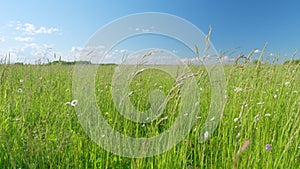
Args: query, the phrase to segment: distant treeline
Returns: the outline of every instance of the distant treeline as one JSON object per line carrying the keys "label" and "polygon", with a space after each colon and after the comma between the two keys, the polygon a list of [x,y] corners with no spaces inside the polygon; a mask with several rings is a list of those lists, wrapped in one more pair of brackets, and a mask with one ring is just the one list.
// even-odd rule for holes
{"label": "distant treeline", "polygon": [[[54,64],[68,65],[83,64],[95,64],[90,62],[91,61],[70,61],[72,62],[66,61],[54,61],[46,64],[49,65],[56,65]],[[105,65],[117,65],[113,63],[104,63],[106,64],[102,64]]]}
{"label": "distant treeline", "polygon": [[[89,61],[54,61],[52,62],[47,63],[43,64],[40,65],[68,65],[83,64],[94,64]],[[21,62],[16,62],[18,63],[12,63],[15,65],[28,65]],[[108,63],[106,64],[102,64],[105,65],[116,65],[113,63]]]}
{"label": "distant treeline", "polygon": [[89,61],[71,61],[73,62],[65,61],[55,61],[47,63],[47,65],[60,64],[64,65],[68,65],[83,64],[93,64]]}
{"label": "distant treeline", "polygon": [[[290,64],[295,65],[300,64],[300,59],[295,59],[297,60],[291,59],[293,60],[288,60],[283,62],[284,65]],[[256,64],[260,61],[258,60],[253,60],[252,63],[254,64]],[[264,63],[267,64],[269,63]]]}
{"label": "distant treeline", "polygon": [[[89,61],[55,61],[51,62],[43,64],[41,65],[67,65],[84,64],[94,64]],[[291,60],[288,60],[283,62],[283,64],[293,64],[295,65],[300,64],[300,59],[296,59]],[[21,62],[16,62],[18,63],[14,63],[14,65],[25,65],[25,64]],[[254,60],[253,59],[252,64],[257,64],[258,62],[258,60]],[[105,65],[117,65],[113,63],[105,63],[107,64],[102,64]],[[1,62],[0,64],[1,66]]]}
{"label": "distant treeline", "polygon": [[293,59],[294,60],[285,61],[284,64],[300,64],[300,59],[295,60]]}

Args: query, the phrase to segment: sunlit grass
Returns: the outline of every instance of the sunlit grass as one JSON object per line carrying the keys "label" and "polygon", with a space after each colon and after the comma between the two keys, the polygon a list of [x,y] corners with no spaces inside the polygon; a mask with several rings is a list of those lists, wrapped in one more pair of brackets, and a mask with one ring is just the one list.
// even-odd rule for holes
{"label": "sunlit grass", "polygon": [[[0,66],[1,77],[0,96],[1,100],[0,109],[0,168],[298,168],[300,164],[300,74],[299,65],[284,65],[230,65],[224,66],[227,80],[227,101],[222,120],[210,139],[203,144],[198,141],[202,125],[205,120],[210,103],[210,86],[208,77],[204,68],[200,66],[191,66],[192,71],[200,74],[196,77],[200,95],[201,109],[197,117],[197,122],[186,139],[169,151],[157,156],[138,159],[121,157],[106,151],[93,142],[85,133],[81,127],[74,109],[78,98],[72,98],[72,80],[73,66],[55,65],[44,66],[22,65],[5,65]],[[96,96],[98,100],[98,106],[111,126],[126,135],[134,137],[149,137],[159,134],[172,125],[176,117],[176,98],[170,101],[168,108],[161,117],[151,123],[145,124],[135,123],[123,117],[117,112],[111,96],[111,80],[116,66],[100,66],[96,80]],[[145,110],[150,106],[147,99],[151,90],[160,88],[166,95],[175,82],[170,76],[160,71],[151,70],[145,72],[134,78],[130,86],[132,91],[131,102],[140,110]]]}

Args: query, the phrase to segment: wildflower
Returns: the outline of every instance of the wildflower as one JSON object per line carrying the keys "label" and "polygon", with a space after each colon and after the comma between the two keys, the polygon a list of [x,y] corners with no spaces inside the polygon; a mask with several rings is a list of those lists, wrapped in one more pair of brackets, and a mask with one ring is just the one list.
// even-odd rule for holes
{"label": "wildflower", "polygon": [[239,132],[236,137],[237,138],[241,137],[240,136],[240,132]]}
{"label": "wildflower", "polygon": [[277,98],[277,94],[276,94],[273,96],[275,100]]}
{"label": "wildflower", "polygon": [[250,144],[250,141],[248,140],[246,141],[245,142],[240,149],[240,152],[244,152]]}
{"label": "wildflower", "polygon": [[22,93],[23,91],[20,87],[18,90],[18,93]]}
{"label": "wildflower", "polygon": [[233,90],[236,92],[241,92],[242,90],[242,88],[238,87],[237,87]]}
{"label": "wildflower", "polygon": [[105,115],[108,115],[109,113],[110,112],[105,112]]}
{"label": "wildflower", "polygon": [[[190,142],[190,147],[193,148],[194,148],[194,145],[191,139]],[[184,138],[184,143],[187,144],[187,140],[185,139]]]}
{"label": "wildflower", "polygon": [[144,124],[143,122],[142,127],[145,127],[145,123]]}
{"label": "wildflower", "polygon": [[285,83],[286,86],[290,84],[290,81],[286,82]]}
{"label": "wildflower", "polygon": [[270,114],[265,114],[265,117],[270,117],[272,115]]}
{"label": "wildflower", "polygon": [[237,122],[239,119],[240,118],[234,118],[234,122]]}
{"label": "wildflower", "polygon": [[198,88],[201,90],[199,91],[203,91],[203,88],[202,87]]}
{"label": "wildflower", "polygon": [[207,139],[209,136],[209,134],[207,130],[204,134],[204,139]]}
{"label": "wildflower", "polygon": [[254,122],[257,122],[259,120],[260,114],[257,114],[254,118]]}
{"label": "wildflower", "polygon": [[71,102],[71,106],[75,107],[78,103],[78,100],[74,100]]}
{"label": "wildflower", "polygon": [[271,149],[271,145],[268,144],[267,143],[265,148],[267,151]]}
{"label": "wildflower", "polygon": [[190,147],[193,148],[194,148],[194,145],[191,139],[190,142]]}
{"label": "wildflower", "polygon": [[20,79],[20,83],[23,83],[25,81],[22,79]]}

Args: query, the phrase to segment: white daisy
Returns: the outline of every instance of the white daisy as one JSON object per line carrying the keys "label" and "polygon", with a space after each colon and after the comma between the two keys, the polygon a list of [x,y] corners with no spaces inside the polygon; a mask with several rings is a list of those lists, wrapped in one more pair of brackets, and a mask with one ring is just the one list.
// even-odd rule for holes
{"label": "white daisy", "polygon": [[240,118],[234,118],[234,122],[237,122],[239,119]]}
{"label": "white daisy", "polygon": [[20,118],[15,118],[15,121],[20,121],[22,119]]}
{"label": "white daisy", "polygon": [[71,106],[75,106],[74,107],[78,104],[78,100],[74,100],[71,102]]}
{"label": "white daisy", "polygon": [[242,92],[243,89],[239,87],[237,87],[233,90],[236,92]]}
{"label": "white daisy", "polygon": [[23,91],[20,87],[17,92],[20,93],[24,92]]}
{"label": "white daisy", "polygon": [[254,118],[254,122],[258,122],[259,120],[260,114],[257,114]]}
{"label": "white daisy", "polygon": [[204,134],[204,139],[207,139],[209,136],[209,134],[207,130]]}

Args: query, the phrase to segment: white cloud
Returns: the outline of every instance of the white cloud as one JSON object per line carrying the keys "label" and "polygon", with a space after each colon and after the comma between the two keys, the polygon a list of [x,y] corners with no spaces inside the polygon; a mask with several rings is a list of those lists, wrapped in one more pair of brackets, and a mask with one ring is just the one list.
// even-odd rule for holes
{"label": "white cloud", "polygon": [[10,22],[6,25],[11,28],[14,27],[14,24]]}
{"label": "white cloud", "polygon": [[55,32],[58,32],[60,30],[56,28],[48,28],[48,29],[44,27],[40,27],[39,29],[35,31],[37,34],[51,34]]}
{"label": "white cloud", "polygon": [[223,58],[222,56],[222,61],[225,62],[229,61],[229,57],[228,56],[224,56]]}
{"label": "white cloud", "polygon": [[80,52],[84,49],[81,47],[77,47],[73,46],[72,48],[71,46],[71,52]]}
{"label": "white cloud", "polygon": [[146,33],[153,31],[154,31],[154,26],[150,26],[152,27],[148,27],[142,28],[138,27],[134,28],[134,30],[139,32]]}
{"label": "white cloud", "polygon": [[7,40],[3,37],[0,37],[0,42],[5,42]]}
{"label": "white cloud", "polygon": [[20,50],[25,53],[30,53],[31,56],[38,57],[43,57],[45,56],[48,57],[45,55],[49,54],[49,50],[53,49],[52,48],[52,46],[47,44],[40,44],[32,43],[28,43],[26,44],[24,45],[26,46],[21,47]]}
{"label": "white cloud", "polygon": [[[7,49],[0,49],[0,58],[9,54],[10,54],[10,59],[11,63],[19,62],[28,63],[35,63],[36,58],[37,59],[41,59],[42,63],[46,63],[49,61],[53,60],[53,58],[55,52],[57,54],[56,50],[54,53],[53,48],[52,45],[46,44],[28,43],[23,44],[25,45],[15,47],[11,47]],[[65,54],[61,54],[59,56],[63,55]]]}
{"label": "white cloud", "polygon": [[142,29],[142,32],[146,33],[151,31],[149,30],[151,29]]}
{"label": "white cloud", "polygon": [[28,43],[26,44],[25,44],[24,48],[30,48],[28,47],[33,48],[38,48],[39,45],[35,43]]}
{"label": "white cloud", "polygon": [[9,27],[14,27],[11,25],[15,24],[15,29],[21,31],[25,32],[23,33],[28,35],[43,34],[50,34],[61,31],[57,28],[52,28],[54,27],[47,28],[43,26],[42,26],[38,28],[33,24],[29,23],[22,24],[19,22],[15,23],[11,22],[10,24],[9,22]]}
{"label": "white cloud", "polygon": [[255,53],[259,53],[262,52],[258,49],[257,49],[253,52]]}
{"label": "white cloud", "polygon": [[70,61],[75,60],[89,60],[94,59],[100,57],[104,54],[105,50],[105,46],[101,45],[97,45],[99,46],[84,46],[86,47],[75,46],[71,47],[67,52],[64,52],[64,54],[62,57],[62,59]]}
{"label": "white cloud", "polygon": [[29,37],[16,37],[14,38],[16,41],[25,42],[30,42],[34,40],[33,38]]}
{"label": "white cloud", "polygon": [[32,24],[27,23],[23,25],[25,26],[23,28],[19,28],[22,30],[28,33],[33,33],[35,30],[36,29],[34,25]]}
{"label": "white cloud", "polygon": [[123,53],[127,53],[129,51],[126,49],[121,49],[120,52]]}
{"label": "white cloud", "polygon": [[88,52],[98,50],[102,49],[101,50],[105,49],[105,46],[101,45],[97,45],[99,46],[91,46],[81,47],[75,46],[71,47],[71,50],[69,51],[74,52]]}
{"label": "white cloud", "polygon": [[203,62],[203,58],[197,57],[193,58],[184,58],[180,59],[181,62],[185,64],[201,64]]}

